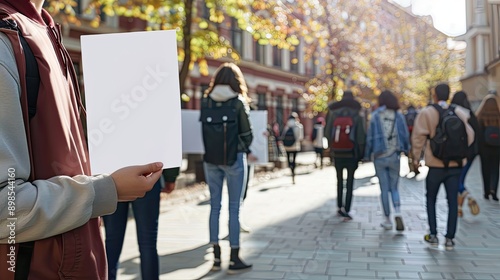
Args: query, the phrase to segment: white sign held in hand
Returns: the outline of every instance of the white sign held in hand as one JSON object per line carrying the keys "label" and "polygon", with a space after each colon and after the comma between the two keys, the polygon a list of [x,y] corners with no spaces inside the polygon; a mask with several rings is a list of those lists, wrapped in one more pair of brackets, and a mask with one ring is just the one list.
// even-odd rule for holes
{"label": "white sign held in hand", "polygon": [[87,132],[92,174],[110,173],[124,166],[143,164],[159,161],[167,168],[180,166],[182,159],[181,114],[176,37],[175,31],[153,31],[81,36],[85,93],[85,100],[87,112]]}

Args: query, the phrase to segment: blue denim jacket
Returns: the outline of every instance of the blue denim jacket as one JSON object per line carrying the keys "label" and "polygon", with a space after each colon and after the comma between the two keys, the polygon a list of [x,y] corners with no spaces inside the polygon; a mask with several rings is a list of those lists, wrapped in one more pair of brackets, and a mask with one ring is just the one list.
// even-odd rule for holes
{"label": "blue denim jacket", "polygon": [[[365,159],[371,159],[372,153],[376,159],[378,155],[383,154],[387,149],[387,140],[384,135],[382,121],[379,114],[387,108],[383,105],[375,110],[372,114],[368,130],[365,154]],[[409,141],[409,134],[404,116],[398,111],[396,117],[395,129],[397,132],[398,147],[397,152],[401,152],[408,153],[410,144]]]}

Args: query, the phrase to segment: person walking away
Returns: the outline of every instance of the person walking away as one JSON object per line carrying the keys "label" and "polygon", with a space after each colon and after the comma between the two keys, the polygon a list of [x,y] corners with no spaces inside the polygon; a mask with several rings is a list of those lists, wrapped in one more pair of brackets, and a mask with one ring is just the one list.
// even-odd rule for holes
{"label": "person walking away", "polygon": [[415,169],[419,167],[418,155],[425,149],[425,163],[429,168],[426,180],[426,201],[428,221],[430,232],[424,236],[424,240],[434,247],[440,243],[437,234],[436,207],[436,200],[440,185],[444,182],[448,203],[448,210],[447,231],[445,237],[445,249],[452,250],[455,245],[454,241],[457,224],[457,214],[458,210],[457,199],[458,188],[462,166],[466,164],[467,151],[474,141],[474,132],[468,121],[470,117],[468,111],[462,107],[454,104],[448,106],[447,102],[450,91],[448,84],[440,84],[435,87],[433,96],[436,103],[423,108],[416,118],[412,134],[412,144],[413,164]]}
{"label": "person walking away", "polygon": [[[361,104],[355,100],[352,91],[344,91],[341,101],[329,103],[325,128],[324,132],[329,144],[331,157],[334,161],[337,177],[337,214],[342,217],[347,221],[352,220],[350,214],[353,193],[354,173],[358,167],[358,163],[362,158],[364,153],[366,137],[364,121],[360,114]],[[346,183],[344,187],[344,179],[343,170],[347,170]],[[346,193],[344,202],[344,188]]]}
{"label": "person walking away", "polygon": [[389,230],[393,228],[390,216],[389,192],[391,195],[395,214],[394,217],[397,231],[404,231],[404,225],[401,213],[401,209],[400,196],[398,188],[400,173],[400,159],[401,153],[409,153],[409,134],[404,116],[399,110],[399,105],[396,97],[391,91],[383,91],[378,98],[379,107],[372,114],[368,128],[365,158],[369,159],[373,157],[373,160],[381,191],[381,198],[385,219],[381,224],[384,229]]}
{"label": "person walking away", "polygon": [[[137,236],[137,241],[139,246],[141,274],[142,279],[149,279],[154,280],[159,278],[160,269],[159,258],[157,250],[158,222],[160,210],[160,193],[162,190],[161,180],[158,180],[151,191],[147,192],[145,196],[132,202],[119,202],[116,210],[112,215],[103,216],[103,220],[105,228],[105,237],[106,253],[108,264],[108,280],[113,280],[117,279],[117,272],[119,265],[119,260],[122,249],[129,215],[128,214],[129,208],[132,207],[136,226]],[[165,183],[165,193],[171,193],[175,188],[175,181],[179,173],[179,168],[172,168],[163,170],[163,176]]]}
{"label": "person walking away", "polygon": [[[410,139],[411,140],[411,135],[413,130],[414,122],[418,113],[416,109],[413,105],[409,105],[405,114],[405,118],[409,133]],[[416,177],[419,173],[419,170],[414,170],[412,162],[413,162],[413,160],[411,154],[412,153],[408,153],[408,163],[410,171],[414,173]],[[410,148],[411,146],[411,141],[410,142]]]}
{"label": "person walking away", "polygon": [[471,214],[475,215],[479,214],[480,210],[479,206],[474,198],[470,194],[465,187],[465,179],[468,172],[475,158],[478,153],[479,127],[478,121],[472,110],[466,94],[464,91],[459,91],[454,94],[450,104],[455,104],[461,106],[469,111],[470,116],[469,121],[470,126],[472,127],[475,133],[475,139],[473,144],[471,148],[468,152],[467,161],[466,165],[463,167],[460,176],[458,194],[458,217],[463,217],[463,204],[466,198],[468,198],[468,204]]}
{"label": "person walking away", "polygon": [[[59,26],[43,8],[44,0],[0,0],[0,165],[3,170],[0,174],[0,271],[2,280],[23,279],[107,279],[106,257],[99,225],[99,216],[114,213],[118,201],[132,201],[148,192],[161,175],[162,163],[156,163],[122,168],[108,175],[91,176],[87,145],[81,120],[86,117],[80,114],[83,110],[79,88],[71,58],[61,41],[62,36]],[[15,244],[11,244],[11,233],[8,225],[15,219]],[[7,198],[15,198],[15,212]],[[17,257],[13,264],[10,260],[9,254]]]}
{"label": "person walking away", "polygon": [[304,136],[303,126],[300,122],[298,114],[296,112],[292,112],[283,130],[283,133],[281,137],[287,155],[288,165],[291,171],[292,183],[295,184],[295,175],[296,161],[297,153],[301,151],[301,141],[303,140]]}
{"label": "person walking away", "polygon": [[325,121],[323,117],[318,117],[314,126],[313,127],[312,138],[314,149],[316,154],[315,167],[317,168],[318,166],[316,162],[319,160],[319,166],[321,170],[323,167],[323,157],[324,143],[326,139],[324,136],[324,123]]}
{"label": "person walking away", "polygon": [[499,201],[498,194],[500,151],[500,97],[494,94],[488,94],[483,100],[476,112],[481,132],[479,139],[479,153],[481,161],[481,172],[483,179],[484,198],[487,200],[491,197],[495,201]]}
{"label": "person walking away", "polygon": [[202,133],[205,152],[204,157],[204,169],[210,193],[210,204],[211,208],[209,222],[210,242],[213,246],[214,260],[212,270],[221,270],[221,248],[219,244],[219,223],[224,177],[227,182],[227,191],[229,198],[229,241],[231,249],[228,273],[233,274],[249,269],[253,266],[244,262],[239,258],[240,244],[240,228],[239,213],[247,177],[247,155],[252,154],[249,148],[253,138],[252,130],[249,118],[249,99],[247,95],[248,89],[242,73],[239,67],[233,63],[223,63],[214,73],[209,87],[206,91],[202,100],[200,119],[202,123]]}

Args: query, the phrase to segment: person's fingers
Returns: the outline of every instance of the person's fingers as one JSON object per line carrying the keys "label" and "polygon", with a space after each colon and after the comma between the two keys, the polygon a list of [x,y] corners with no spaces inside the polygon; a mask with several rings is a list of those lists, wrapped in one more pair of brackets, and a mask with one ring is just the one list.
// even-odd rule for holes
{"label": "person's fingers", "polygon": [[157,182],[160,178],[162,174],[162,170],[160,167],[160,170],[155,171],[146,177],[145,178],[148,182],[149,183],[153,184]]}
{"label": "person's fingers", "polygon": [[136,175],[148,175],[155,172],[160,171],[162,170],[163,164],[164,163],[158,162],[154,162],[156,163],[152,163],[144,165],[137,166],[137,170],[136,170],[138,174]]}

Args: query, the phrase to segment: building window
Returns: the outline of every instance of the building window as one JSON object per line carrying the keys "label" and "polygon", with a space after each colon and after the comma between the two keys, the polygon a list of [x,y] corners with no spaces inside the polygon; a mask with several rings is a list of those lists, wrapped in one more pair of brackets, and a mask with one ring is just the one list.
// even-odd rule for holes
{"label": "building window", "polygon": [[241,55],[243,52],[243,38],[242,29],[238,27],[237,20],[233,18],[231,20],[231,33],[232,45],[235,50]]}
{"label": "building window", "polygon": [[83,11],[82,10],[82,0],[76,0],[76,5],[74,6],[74,10],[76,15],[81,15]]}
{"label": "building window", "polygon": [[290,51],[290,70],[293,72],[298,73],[299,58],[298,53],[298,46],[294,46],[296,47],[294,49]]}
{"label": "building window", "polygon": [[273,66],[281,67],[282,63],[282,50],[276,46],[273,46],[272,52],[273,58]]}
{"label": "building window", "polygon": [[318,70],[317,70],[319,63],[319,56],[317,52],[314,52],[312,62],[312,73],[311,71],[312,76],[316,76],[318,74]]}
{"label": "building window", "polygon": [[292,107],[292,111],[294,112],[298,112],[298,99],[296,98],[292,99],[291,98]]}
{"label": "building window", "polygon": [[210,19],[210,11],[205,2],[205,0],[202,5],[201,16],[203,19],[208,20]]}
{"label": "building window", "polygon": [[258,97],[258,101],[257,104],[258,110],[267,110],[266,99],[266,93],[257,93]]}
{"label": "building window", "polygon": [[261,64],[265,64],[265,46],[258,43],[258,41],[255,41],[254,45],[255,55],[255,61],[260,63]]}
{"label": "building window", "polygon": [[284,115],[283,102],[283,97],[281,96],[277,96],[276,99],[276,120],[277,122],[280,126],[280,130],[283,128],[284,124],[284,118],[283,113]]}

